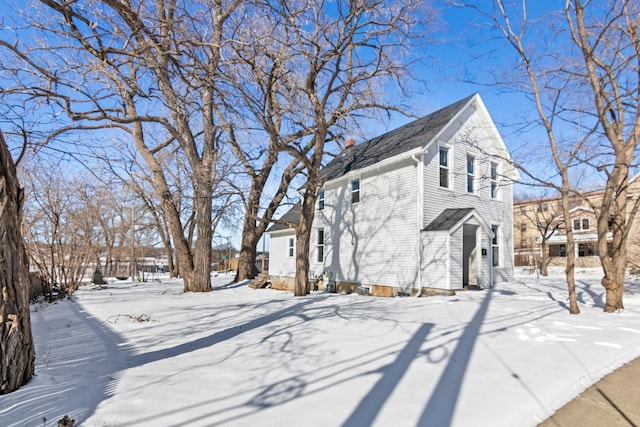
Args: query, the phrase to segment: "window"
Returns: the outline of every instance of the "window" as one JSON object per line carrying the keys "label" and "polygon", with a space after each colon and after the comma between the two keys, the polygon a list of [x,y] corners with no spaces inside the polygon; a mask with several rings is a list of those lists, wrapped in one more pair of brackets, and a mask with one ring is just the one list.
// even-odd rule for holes
{"label": "window", "polygon": [[325,194],[324,190],[321,190],[319,194],[318,204],[318,208],[319,210],[323,210],[324,209],[325,199]]}
{"label": "window", "polygon": [[494,267],[500,266],[500,246],[499,225],[492,225],[491,228],[494,235],[492,239],[492,262]]}
{"label": "window", "polygon": [[449,155],[448,157],[449,149],[446,147],[439,147],[439,182],[440,187],[445,188],[449,188]]}
{"label": "window", "polygon": [[596,245],[593,243],[580,243],[578,246],[578,257],[595,256],[597,255],[596,249]]}
{"label": "window", "polygon": [[324,229],[318,229],[317,232],[317,262],[321,262],[320,263],[324,262]]}
{"label": "window", "polygon": [[498,181],[498,164],[494,162],[491,162],[491,187],[490,185],[491,197],[493,199],[497,199],[498,197],[498,188],[499,190]]}
{"label": "window", "polygon": [[542,231],[546,231],[548,227],[548,223],[546,222],[538,222],[537,227],[538,225],[538,229]]}
{"label": "window", "polygon": [[360,200],[360,179],[354,179],[351,183],[351,202],[354,203],[358,203]]}
{"label": "window", "polygon": [[467,193],[475,193],[475,157],[467,155]]}
{"label": "window", "polygon": [[290,257],[294,257],[295,251],[295,239],[294,237],[290,237],[288,240],[288,256]]}
{"label": "window", "polygon": [[547,212],[549,207],[547,203],[543,203],[538,205],[538,212]]}
{"label": "window", "polygon": [[524,232],[527,230],[527,225],[526,223],[522,223],[520,229],[521,227],[521,231]]}
{"label": "window", "polygon": [[559,245],[549,245],[549,256],[552,257],[566,257],[566,246],[565,244],[561,244]]}
{"label": "window", "polygon": [[582,230],[585,231],[590,229],[590,222],[589,218],[583,218],[581,219],[574,219],[573,222],[573,229],[574,231],[578,231]]}

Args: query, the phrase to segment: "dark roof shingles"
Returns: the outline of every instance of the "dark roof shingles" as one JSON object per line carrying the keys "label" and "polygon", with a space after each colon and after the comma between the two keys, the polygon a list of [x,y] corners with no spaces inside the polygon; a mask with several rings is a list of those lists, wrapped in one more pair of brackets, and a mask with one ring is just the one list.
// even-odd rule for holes
{"label": "dark roof shingles", "polygon": [[473,211],[473,208],[459,208],[461,209],[447,208],[422,230],[425,231],[445,231],[449,230],[461,221],[468,214]]}
{"label": "dark roof shingles", "polygon": [[373,165],[383,160],[425,145],[439,133],[453,118],[460,110],[475,95],[472,95],[457,102],[428,115],[356,146],[344,149],[341,153],[323,168],[322,173],[328,181],[339,178],[351,171]]}
{"label": "dark roof shingles", "polygon": [[[300,221],[302,206],[298,203],[293,206],[292,208],[279,218],[279,221],[282,221],[295,224],[298,224]],[[278,223],[274,223],[265,231],[270,232],[284,230],[292,228],[287,225]]]}

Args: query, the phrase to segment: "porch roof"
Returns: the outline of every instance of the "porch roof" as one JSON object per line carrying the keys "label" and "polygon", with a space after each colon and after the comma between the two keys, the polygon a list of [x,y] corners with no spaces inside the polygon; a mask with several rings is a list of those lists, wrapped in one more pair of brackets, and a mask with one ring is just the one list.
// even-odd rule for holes
{"label": "porch roof", "polygon": [[493,233],[490,227],[478,213],[475,208],[449,208],[444,210],[430,223],[422,230],[426,232],[441,231],[445,231],[452,232],[465,223],[471,218],[475,218],[488,235],[493,237]]}

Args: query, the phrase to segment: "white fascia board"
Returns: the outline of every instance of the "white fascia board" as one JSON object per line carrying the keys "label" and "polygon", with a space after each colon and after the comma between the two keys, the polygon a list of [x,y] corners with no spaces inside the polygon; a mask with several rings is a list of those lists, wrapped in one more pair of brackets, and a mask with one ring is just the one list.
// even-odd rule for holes
{"label": "white fascia board", "polygon": [[264,233],[269,234],[275,236],[284,235],[288,235],[290,234],[295,235],[295,229],[293,228],[285,228],[287,229],[282,229],[274,231],[267,231]]}
{"label": "white fascia board", "polygon": [[493,239],[493,233],[491,228],[478,213],[474,207],[473,210],[464,217],[455,225],[449,230],[449,234],[452,234],[472,217],[474,217],[480,224],[480,225],[489,236]]}

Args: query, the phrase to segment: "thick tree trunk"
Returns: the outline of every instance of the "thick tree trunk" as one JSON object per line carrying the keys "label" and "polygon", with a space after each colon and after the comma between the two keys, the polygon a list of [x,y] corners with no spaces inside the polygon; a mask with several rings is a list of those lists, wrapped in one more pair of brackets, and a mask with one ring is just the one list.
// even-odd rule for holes
{"label": "thick tree trunk", "polygon": [[544,242],[542,245],[542,252],[540,262],[540,272],[543,276],[547,277],[548,275],[548,266],[550,262],[549,249],[548,243]]}
{"label": "thick tree trunk", "polygon": [[238,263],[238,268],[235,280],[237,282],[254,278],[256,274],[256,268],[255,266],[257,257],[256,253],[256,249],[260,236],[256,231],[247,231],[245,223],[245,230],[243,230],[241,245]]}
{"label": "thick tree trunk", "polygon": [[[604,276],[601,282],[606,291],[604,312],[614,312],[623,308],[624,281],[627,264],[627,233],[631,223],[626,221],[627,203],[628,168],[623,165],[617,165],[608,179],[608,184],[602,199],[600,213],[598,219],[598,250]],[[612,219],[613,237],[609,247],[607,237],[609,230],[609,224]]]}
{"label": "thick tree trunk", "polygon": [[300,221],[296,229],[296,273],[294,281],[294,296],[303,296],[309,294],[309,264],[310,242],[313,221],[315,213],[315,205],[321,186],[321,182],[316,182],[309,180],[307,184],[303,201]]}
{"label": "thick tree trunk", "polygon": [[247,202],[242,234],[238,265],[235,281],[237,282],[251,279],[255,276],[256,248],[262,232],[256,225],[256,221],[255,217],[258,213],[259,194],[255,188],[256,183],[252,183],[253,187],[249,194]]}
{"label": "thick tree trunk", "polygon": [[296,272],[294,280],[294,296],[304,296],[309,294],[309,282],[308,278],[309,266],[310,237],[311,233],[311,223],[313,219],[313,213],[310,220],[304,213],[304,204],[303,207],[303,213],[298,227],[296,227]]}
{"label": "thick tree trunk", "polygon": [[[196,189],[196,223],[197,235],[194,246],[194,263],[193,280],[188,284],[185,279],[185,292],[208,292],[212,290],[211,285],[211,246],[213,233],[212,226],[212,200],[211,179],[203,175]],[[205,171],[204,174],[210,174],[210,172]]]}
{"label": "thick tree trunk", "polygon": [[21,225],[23,194],[19,186],[14,165],[3,138],[0,133],[0,237],[0,303],[0,394],[12,392],[28,381],[33,376],[35,355],[30,323],[30,315],[28,301],[28,290],[29,282],[27,258],[20,231]]}

